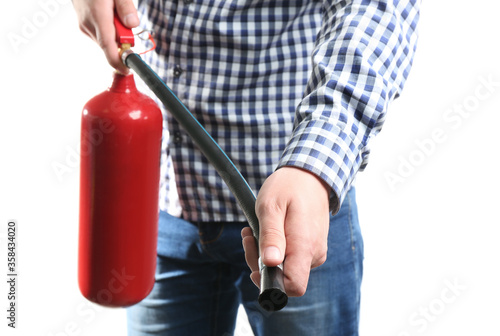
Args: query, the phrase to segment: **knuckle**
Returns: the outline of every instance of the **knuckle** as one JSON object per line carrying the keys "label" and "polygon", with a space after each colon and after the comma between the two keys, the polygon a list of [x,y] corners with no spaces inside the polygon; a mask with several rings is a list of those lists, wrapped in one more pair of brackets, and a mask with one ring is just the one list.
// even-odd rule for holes
{"label": "knuckle", "polygon": [[320,266],[326,262],[327,258],[327,254],[326,253],[319,255],[320,256],[316,259],[315,263],[312,264],[312,268]]}
{"label": "knuckle", "polygon": [[326,262],[327,258],[328,251],[328,247],[326,243],[317,243],[312,246],[311,255],[311,268],[314,268],[320,266]]}
{"label": "knuckle", "polygon": [[86,34],[87,34],[87,30],[86,25],[82,22],[80,22],[78,26],[80,31]]}
{"label": "knuckle", "polygon": [[304,284],[294,283],[288,288],[287,289],[287,294],[290,296],[296,297],[300,297],[304,295],[306,293],[307,285],[308,284]]}
{"label": "knuckle", "polygon": [[283,233],[279,228],[273,227],[262,227],[260,233],[260,237],[259,241],[260,243],[260,247],[263,248],[270,245],[276,245],[280,248],[284,243],[285,238]]}
{"label": "knuckle", "polygon": [[273,200],[259,200],[256,204],[256,210],[257,214],[261,216],[270,215],[275,215],[284,213],[283,208],[279,203]]}
{"label": "knuckle", "polygon": [[324,243],[319,246],[321,246],[318,252],[318,258],[320,262],[320,265],[324,263],[327,259],[328,251],[328,246],[326,242],[324,242]]}
{"label": "knuckle", "polygon": [[282,232],[279,228],[270,226],[265,226],[260,229],[260,235],[262,238],[267,237],[265,238],[279,237],[280,239],[283,237],[283,233]]}
{"label": "knuckle", "polygon": [[84,17],[78,20],[78,27],[83,33],[88,34],[94,30],[93,28],[93,24],[92,23],[88,17]]}
{"label": "knuckle", "polygon": [[97,42],[101,49],[105,52],[106,56],[108,59],[112,58],[114,50],[115,51],[116,49],[116,54],[118,54],[117,47],[116,45],[113,45],[114,40],[108,40],[107,37],[100,33],[98,33],[97,36]]}
{"label": "knuckle", "polygon": [[130,8],[134,6],[132,1],[130,0],[116,0],[115,2],[116,6],[123,9]]}
{"label": "knuckle", "polygon": [[97,37],[97,42],[100,48],[104,50],[104,52],[107,52],[108,50],[108,46],[105,40],[100,36]]}

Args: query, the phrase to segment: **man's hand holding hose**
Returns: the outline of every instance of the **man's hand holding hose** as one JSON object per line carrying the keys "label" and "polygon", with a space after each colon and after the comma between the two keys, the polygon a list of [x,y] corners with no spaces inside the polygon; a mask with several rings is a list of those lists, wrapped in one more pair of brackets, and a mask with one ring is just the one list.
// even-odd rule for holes
{"label": "man's hand holding hose", "polygon": [[[264,183],[258,194],[256,204],[256,213],[259,220],[260,230],[259,244],[262,261],[266,266],[278,266],[285,258],[284,269],[284,283],[287,296],[301,296],[305,294],[309,277],[310,269],[319,266],[325,262],[327,253],[327,240],[329,228],[329,189],[324,182],[310,172],[294,167],[282,167],[273,173]],[[260,283],[258,256],[251,230],[248,227],[242,230],[243,243],[247,262],[252,271],[251,278],[256,285]]]}

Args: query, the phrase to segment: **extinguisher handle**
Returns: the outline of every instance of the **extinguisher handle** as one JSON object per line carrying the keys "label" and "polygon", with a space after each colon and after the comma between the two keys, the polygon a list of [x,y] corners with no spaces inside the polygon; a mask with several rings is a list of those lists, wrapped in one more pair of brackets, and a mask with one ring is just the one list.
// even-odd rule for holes
{"label": "extinguisher handle", "polygon": [[116,34],[116,41],[120,46],[120,48],[123,44],[127,44],[130,46],[128,47],[133,47],[135,42],[134,35],[131,29],[125,26],[121,21],[115,9],[114,20],[114,22]]}
{"label": "extinguisher handle", "polygon": [[[259,225],[255,210],[255,204],[256,198],[248,184],[237,168],[217,143],[171,90],[147,64],[142,60],[140,56],[130,50],[125,50],[122,55],[123,63],[136,72],[176,119],[193,140],[204,155],[220,175],[235,197],[249,223],[258,247],[259,233]],[[259,302],[262,308],[269,311],[278,311],[286,306],[288,299],[284,288],[283,273],[283,265],[276,267],[269,267],[260,262],[261,284],[260,289]]]}

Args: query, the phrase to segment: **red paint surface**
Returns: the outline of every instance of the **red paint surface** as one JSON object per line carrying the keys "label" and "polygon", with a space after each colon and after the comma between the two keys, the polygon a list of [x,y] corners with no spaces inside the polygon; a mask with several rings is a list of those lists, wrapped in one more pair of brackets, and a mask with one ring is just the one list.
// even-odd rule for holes
{"label": "red paint surface", "polygon": [[81,292],[89,300],[103,305],[120,307],[129,306],[142,300],[152,289],[156,264],[157,227],[158,217],[158,201],[162,123],[161,112],[153,100],[138,91],[135,86],[133,75],[126,76],[115,73],[112,86],[106,91],[92,98],[85,106],[82,113],[80,193],[79,254],[78,280]]}
{"label": "red paint surface", "polygon": [[131,29],[124,26],[115,11],[114,22],[116,34],[116,42],[119,44],[130,44],[131,47],[135,46],[134,45],[135,40],[134,39],[134,35]]}

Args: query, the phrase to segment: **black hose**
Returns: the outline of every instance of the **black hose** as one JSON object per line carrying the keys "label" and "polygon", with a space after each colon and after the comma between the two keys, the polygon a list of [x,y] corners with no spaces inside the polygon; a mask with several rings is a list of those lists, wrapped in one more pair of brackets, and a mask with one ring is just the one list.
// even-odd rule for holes
{"label": "black hose", "polygon": [[[222,149],[179,99],[148,65],[144,62],[138,54],[132,52],[123,54],[125,65],[135,71],[160,100],[193,140],[207,159],[214,167],[232,192],[247,219],[258,246],[259,232],[259,225],[255,210],[255,196],[244,178]],[[261,283],[260,295],[258,300],[262,308],[268,311],[277,311],[286,306],[288,299],[284,289],[282,265],[275,267],[268,267],[260,263]]]}

